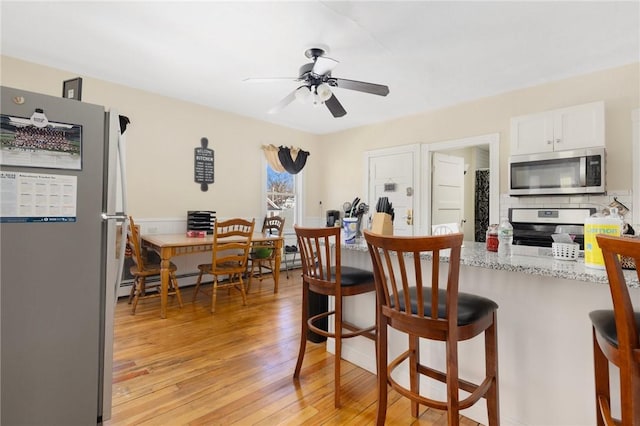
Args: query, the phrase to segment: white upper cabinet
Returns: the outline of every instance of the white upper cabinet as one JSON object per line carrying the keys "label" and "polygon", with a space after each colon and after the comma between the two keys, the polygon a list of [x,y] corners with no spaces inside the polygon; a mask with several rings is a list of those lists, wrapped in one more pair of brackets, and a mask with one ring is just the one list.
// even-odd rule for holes
{"label": "white upper cabinet", "polygon": [[604,119],[604,102],[603,101],[580,105],[539,113],[515,117],[511,118],[511,155],[529,154],[605,146]]}

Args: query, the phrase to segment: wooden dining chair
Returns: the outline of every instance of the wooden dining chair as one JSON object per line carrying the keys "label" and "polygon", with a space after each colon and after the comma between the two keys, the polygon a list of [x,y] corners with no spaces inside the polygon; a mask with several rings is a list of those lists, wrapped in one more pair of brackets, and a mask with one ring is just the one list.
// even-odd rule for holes
{"label": "wooden dining chair", "polygon": [[[412,415],[418,417],[420,405],[447,411],[447,425],[459,425],[459,411],[469,407],[484,397],[487,403],[489,425],[499,425],[498,376],[498,355],[496,314],[498,306],[494,301],[479,296],[458,291],[460,257],[463,233],[456,233],[436,236],[418,237],[384,236],[365,230],[364,234],[373,265],[377,295],[377,357],[378,391],[377,425],[384,425],[386,416],[388,384],[401,395],[410,399]],[[485,377],[479,385],[459,377],[458,354],[458,342],[472,338],[484,332],[485,348]],[[446,367],[443,371],[427,365],[420,355],[420,339],[445,342],[445,357]],[[408,338],[408,349],[388,363],[388,327],[406,334]],[[431,378],[446,384],[446,400],[437,400],[420,389],[421,385]],[[408,387],[404,385],[396,368],[407,365],[408,360]],[[447,249],[451,252],[446,261],[441,260],[441,253]],[[431,256],[430,267],[425,265],[424,256]],[[461,390],[468,394],[465,399],[461,398]]]}
{"label": "wooden dining chair", "polygon": [[[274,293],[278,293],[278,284],[275,278],[274,268],[275,260],[277,255],[274,241],[260,243],[254,242],[249,257],[250,266],[247,287],[247,293],[249,293],[256,266],[258,269],[258,277],[261,282],[263,280],[262,269],[264,268],[269,271],[274,280]],[[285,218],[278,216],[266,217],[263,222],[262,233],[266,235],[276,235],[281,237],[284,230]]]}
{"label": "wooden dining chair", "polygon": [[[340,236],[341,228],[337,227],[315,228],[305,228],[294,225],[302,263],[302,315],[299,353],[294,373],[294,380],[299,378],[306,349],[306,343],[309,330],[323,337],[335,338],[334,383],[334,404],[336,408],[340,406],[340,370],[342,351],[342,339],[362,336],[375,340],[375,325],[363,328],[343,320],[343,297],[353,296],[376,291],[372,273],[361,269],[341,265],[341,243]],[[309,292],[327,296],[334,296],[334,309],[318,313],[310,316],[309,311]],[[328,331],[322,324],[329,316],[334,318],[334,331]]]}
{"label": "wooden dining chair", "polygon": [[[598,426],[618,424],[633,426],[640,426],[640,311],[634,310],[620,262],[619,255],[633,258],[637,267],[640,263],[640,240],[628,238],[597,235],[596,238],[603,255],[613,302],[613,310],[596,310],[589,314],[592,324],[594,360],[596,414]],[[611,409],[609,375],[609,361],[619,368],[620,390],[620,419],[613,419]],[[636,270],[640,280],[640,271]]]}
{"label": "wooden dining chair", "polygon": [[[153,277],[161,277],[161,265],[158,263],[148,263],[141,247],[139,233],[132,217],[129,217],[128,238],[128,242],[133,247],[134,264],[130,268],[130,272],[134,279],[129,298],[129,304],[132,304],[132,314],[135,314],[136,308],[140,299],[159,297],[161,282],[157,281],[150,286],[146,279]],[[182,309],[183,304],[181,295],[176,276],[177,267],[172,262],[170,265],[170,276],[168,294],[175,295]],[[150,288],[154,288],[156,292],[146,293]]]}
{"label": "wooden dining chair", "polygon": [[[230,289],[234,288],[241,293],[243,306],[246,305],[246,294],[243,276],[246,271],[251,242],[255,224],[255,219],[250,221],[240,218],[223,221],[216,220],[214,224],[212,251],[212,263],[198,265],[199,272],[193,297],[195,303],[202,282],[203,274],[212,274],[214,278],[211,293],[211,313],[215,312],[217,293],[218,289],[226,288]],[[220,276],[227,276],[226,280],[222,281]]]}

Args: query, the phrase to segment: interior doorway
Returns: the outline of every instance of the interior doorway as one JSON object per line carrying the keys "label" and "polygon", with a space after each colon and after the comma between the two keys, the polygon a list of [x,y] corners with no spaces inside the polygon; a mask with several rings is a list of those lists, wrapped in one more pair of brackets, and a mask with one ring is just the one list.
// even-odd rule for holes
{"label": "interior doorway", "polygon": [[464,157],[456,155],[451,155],[445,152],[432,152],[432,189],[431,193],[432,207],[432,226],[436,226],[442,224],[457,224],[461,230],[464,230],[463,224],[467,218],[468,213],[465,208],[465,189],[470,185],[465,185],[465,163],[467,164]]}
{"label": "interior doorway", "polygon": [[[465,185],[465,214],[463,230],[465,234],[465,240],[475,241],[478,236],[476,230],[476,215],[486,215],[483,220],[489,223],[498,223],[499,217],[499,134],[492,134],[426,144],[422,144],[422,164],[423,192],[422,196],[424,217],[422,221],[423,225],[420,232],[426,235],[430,234],[431,226],[434,222],[432,194],[432,154],[436,152],[464,157],[467,182],[472,182]],[[488,189],[488,200],[479,200],[475,192],[477,170],[486,171],[480,174]],[[488,204],[488,211],[484,206]],[[483,160],[478,157],[485,157]]]}

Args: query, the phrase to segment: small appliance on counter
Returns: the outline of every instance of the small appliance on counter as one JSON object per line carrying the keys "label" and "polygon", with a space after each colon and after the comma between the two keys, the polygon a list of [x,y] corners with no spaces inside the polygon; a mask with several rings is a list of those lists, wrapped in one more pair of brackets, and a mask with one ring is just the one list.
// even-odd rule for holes
{"label": "small appliance on counter", "polygon": [[329,227],[334,227],[337,223],[339,226],[340,218],[340,211],[336,210],[327,210],[326,215],[326,226]]}

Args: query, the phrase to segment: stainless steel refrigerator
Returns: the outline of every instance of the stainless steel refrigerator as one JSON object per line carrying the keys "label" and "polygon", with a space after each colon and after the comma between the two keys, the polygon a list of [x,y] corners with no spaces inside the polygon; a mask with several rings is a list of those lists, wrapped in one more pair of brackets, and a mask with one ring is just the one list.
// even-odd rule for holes
{"label": "stainless steel refrigerator", "polygon": [[122,139],[119,115],[102,107],[75,100],[43,95],[1,86],[0,113],[2,124],[0,139],[1,212],[0,221],[0,393],[0,424],[5,425],[79,425],[98,424],[110,417],[111,407],[113,315],[119,265],[116,253],[117,222],[124,214],[117,214],[116,188],[117,146]]}

